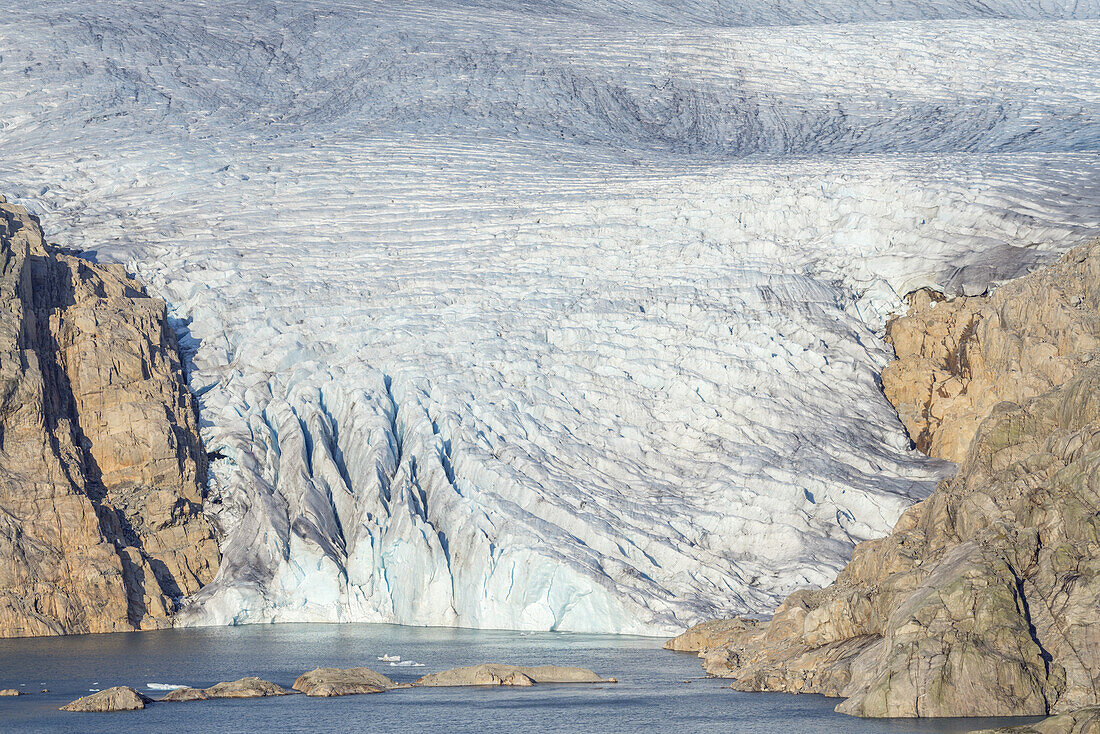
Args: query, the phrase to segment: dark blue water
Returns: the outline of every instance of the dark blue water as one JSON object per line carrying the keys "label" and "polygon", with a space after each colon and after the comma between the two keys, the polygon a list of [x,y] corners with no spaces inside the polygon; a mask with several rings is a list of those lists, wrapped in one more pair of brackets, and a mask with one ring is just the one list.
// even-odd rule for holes
{"label": "dark blue water", "polygon": [[[287,624],[0,641],[0,688],[19,687],[33,695],[0,699],[0,732],[250,732],[519,732],[663,732],[675,734],[737,732],[749,734],[851,732],[962,732],[1002,722],[996,720],[884,721],[859,720],[833,713],[836,701],[817,696],[738,693],[702,676],[698,658],[660,650],[661,639],[554,633],[526,633],[370,625],[291,625]],[[481,662],[580,665],[620,680],[618,685],[541,686],[527,689],[416,689],[330,699],[313,699],[298,695],[279,698],[155,704],[142,711],[106,714],[60,712],[57,708],[93,689],[128,684],[155,698],[164,692],[147,688],[149,683],[203,685],[255,674],[289,687],[297,675],[315,667],[369,666],[403,683],[426,673]],[[395,667],[376,659],[383,654],[399,655],[424,667]]]}

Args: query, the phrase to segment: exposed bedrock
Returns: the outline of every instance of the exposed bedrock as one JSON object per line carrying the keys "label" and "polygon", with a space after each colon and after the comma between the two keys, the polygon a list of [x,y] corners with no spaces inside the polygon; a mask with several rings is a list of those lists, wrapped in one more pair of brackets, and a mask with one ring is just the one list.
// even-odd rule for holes
{"label": "exposed bedrock", "polygon": [[119,631],[165,627],[180,598],[195,591],[212,578],[220,558],[212,529],[201,513],[207,459],[198,436],[195,403],[185,383],[175,337],[167,323],[164,302],[149,296],[120,266],[96,264],[45,243],[37,219],[0,197],[0,440],[0,637]]}
{"label": "exposed bedrock", "polygon": [[1100,734],[1100,707],[1088,707],[1074,712],[1050,717],[1034,724],[976,731],[971,734]]}
{"label": "exposed bedrock", "polygon": [[326,668],[317,668],[301,675],[294,681],[293,688],[311,697],[329,697],[360,694],[380,693],[393,688],[397,685],[389,678],[368,668],[359,667],[346,669]]}
{"label": "exposed bedrock", "polygon": [[[295,693],[295,691],[286,689],[279,685],[255,676],[247,676],[234,681],[217,683],[202,690],[206,698],[253,698],[288,695]],[[176,689],[179,691],[188,689]]]}
{"label": "exposed bedrock", "polygon": [[1061,385],[1092,359],[1100,345],[1100,240],[1078,248],[1052,266],[1004,285],[987,297],[961,297],[946,301],[938,294],[923,289],[909,296],[909,314],[890,322],[886,334],[898,357],[882,371],[883,388],[919,449],[932,456],[962,463],[979,425],[1001,401],[1021,402]]}
{"label": "exposed bedrock", "polygon": [[770,622],[707,623],[668,643],[670,648],[699,650],[708,673],[733,678],[733,688],[754,691],[812,692],[847,698],[836,710],[864,717],[1034,715],[1065,712],[1100,703],[1100,364],[1096,364],[1100,241],[1076,248],[1051,267],[1004,286],[989,297],[961,298],[933,305],[931,298],[918,296],[909,315],[891,325],[900,360],[883,374],[885,386],[922,448],[961,461],[958,474],[904,514],[888,537],[858,544],[851,561],[829,588],[795,592],[782,603]]}

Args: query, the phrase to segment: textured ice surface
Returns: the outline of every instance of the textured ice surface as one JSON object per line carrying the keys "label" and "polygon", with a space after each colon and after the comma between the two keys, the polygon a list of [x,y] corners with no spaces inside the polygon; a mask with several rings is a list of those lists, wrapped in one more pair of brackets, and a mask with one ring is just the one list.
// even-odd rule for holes
{"label": "textured ice surface", "polygon": [[923,0],[495,2],[136,2],[12,0],[0,15],[0,188],[42,213],[52,239],[126,264],[168,299],[193,352],[192,386],[201,395],[207,449],[226,457],[213,463],[213,512],[226,534],[221,573],[184,611],[189,622],[352,620],[519,628],[664,633],[717,614],[765,612],[794,587],[828,582],[857,540],[884,533],[906,505],[929,492],[946,467],[914,453],[875,380],[889,353],[880,337],[883,319],[910,289],[935,282],[954,291],[979,291],[1100,230],[1100,1]]}

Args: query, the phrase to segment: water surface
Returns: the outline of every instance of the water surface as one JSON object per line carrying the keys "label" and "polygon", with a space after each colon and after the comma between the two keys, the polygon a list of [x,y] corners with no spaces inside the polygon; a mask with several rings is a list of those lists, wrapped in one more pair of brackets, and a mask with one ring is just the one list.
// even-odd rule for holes
{"label": "water surface", "polygon": [[[836,701],[819,696],[739,693],[726,688],[722,681],[703,678],[698,658],[660,650],[660,638],[556,633],[529,633],[359,624],[337,625],[285,624],[0,641],[0,688],[19,687],[33,695],[0,699],[0,732],[65,732],[184,731],[253,732],[329,731],[386,732],[405,731],[470,732],[675,732],[743,732],[747,734],[853,732],[962,732],[996,723],[992,720],[890,721],[859,720],[832,712]],[[205,685],[255,674],[289,687],[297,675],[318,666],[347,667],[366,665],[407,683],[426,673],[482,662],[579,665],[619,679],[618,685],[541,686],[529,689],[418,689],[330,699],[312,699],[304,696],[152,705],[143,711],[108,714],[82,714],[57,711],[58,707],[97,688],[128,684],[155,698],[164,694],[149,684]],[[391,665],[377,658],[396,654],[423,667]]]}

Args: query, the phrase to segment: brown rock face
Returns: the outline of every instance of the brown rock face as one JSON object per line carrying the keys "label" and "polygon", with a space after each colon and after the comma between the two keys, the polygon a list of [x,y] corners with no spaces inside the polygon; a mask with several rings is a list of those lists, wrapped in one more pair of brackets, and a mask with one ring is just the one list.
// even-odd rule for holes
{"label": "brown rock face", "polygon": [[119,631],[166,626],[178,599],[212,579],[220,557],[211,528],[200,512],[207,460],[198,437],[195,405],[184,381],[178,350],[161,301],[150,296],[118,266],[94,264],[44,243],[37,221],[21,208],[0,202],[0,637]]}
{"label": "brown rock face", "polygon": [[152,700],[130,687],[120,686],[103,690],[82,698],[78,699],[63,707],[59,710],[74,712],[113,712],[143,709]]}
{"label": "brown rock face", "polygon": [[886,334],[898,357],[882,373],[883,388],[920,451],[961,464],[980,423],[1000,401],[1022,402],[1067,382],[1100,347],[1100,239],[1076,249],[1049,268],[1000,286],[991,296],[961,297],[945,301],[938,295],[924,290],[911,295],[908,315],[891,321]]}
{"label": "brown rock face", "polygon": [[[968,390],[979,383],[1020,400],[991,406],[983,421],[979,398],[956,401],[925,423],[927,446],[940,447],[942,456],[968,433],[974,434],[957,475],[904,514],[888,537],[859,544],[851,561],[829,588],[794,593],[783,602],[769,623],[689,631],[709,673],[731,678],[740,690],[810,692],[847,698],[836,710],[860,716],[988,716],[1057,714],[1100,703],[1100,363],[1092,359],[1097,347],[1092,330],[1100,304],[1100,244],[1093,243],[1069,253],[1059,264],[1000,289],[984,306],[976,297],[938,304],[933,312],[983,314],[962,344],[975,343]],[[930,363],[942,356],[943,335],[937,331],[922,347]],[[911,373],[937,385],[948,379],[934,369]],[[1043,332],[1041,308],[1050,310],[1049,329]],[[1005,300],[1014,294],[1028,303],[1018,304]],[[931,394],[921,386],[904,394]]]}
{"label": "brown rock face", "polygon": [[752,620],[738,619],[718,619],[704,622],[694,626],[680,635],[665,642],[664,648],[673,651],[702,653],[710,649],[722,646],[750,630],[758,627],[759,623]]}

